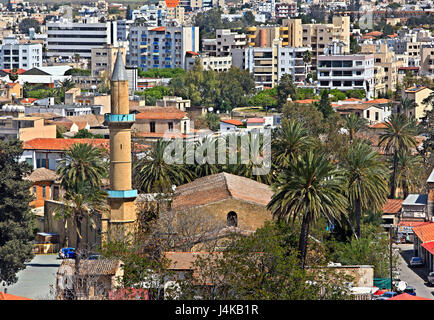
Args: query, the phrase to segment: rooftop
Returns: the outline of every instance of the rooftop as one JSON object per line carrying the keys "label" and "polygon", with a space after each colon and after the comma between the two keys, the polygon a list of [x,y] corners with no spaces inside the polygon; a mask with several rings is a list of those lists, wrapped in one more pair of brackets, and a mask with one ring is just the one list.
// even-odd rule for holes
{"label": "rooftop", "polygon": [[226,123],[231,124],[236,126],[243,125],[243,122],[239,120],[233,119],[222,119],[219,121]]}
{"label": "rooftop", "polygon": [[428,195],[424,194],[409,194],[402,204],[405,205],[427,205]]}
{"label": "rooftop", "polygon": [[387,199],[386,203],[384,204],[382,209],[383,213],[391,213],[396,214],[401,210],[402,206],[403,200],[395,199]]}
{"label": "rooftop", "polygon": [[[79,269],[80,275],[107,275],[114,276],[121,267],[122,263],[120,260],[96,259],[98,260],[81,260]],[[75,273],[75,261],[72,259],[66,259],[68,260],[63,260],[57,272],[58,275],[62,275],[64,274],[69,275]]]}
{"label": "rooftop", "polygon": [[51,150],[62,151],[67,149],[74,144],[83,143],[91,144],[97,147],[102,147],[108,150],[110,145],[109,139],[82,139],[52,138],[37,138],[23,142],[23,150]]}
{"label": "rooftop", "polygon": [[33,171],[26,179],[32,181],[32,182],[49,181],[55,181],[59,178],[55,171],[42,167],[43,168],[38,168]]}
{"label": "rooftop", "polygon": [[179,119],[179,120],[183,118],[187,115],[187,113],[176,108],[170,107],[147,107],[145,108],[139,109],[140,113],[136,114],[136,119],[163,120]]}
{"label": "rooftop", "polygon": [[434,223],[430,223],[422,225],[413,227],[413,231],[416,236],[420,239],[422,243],[434,241]]}

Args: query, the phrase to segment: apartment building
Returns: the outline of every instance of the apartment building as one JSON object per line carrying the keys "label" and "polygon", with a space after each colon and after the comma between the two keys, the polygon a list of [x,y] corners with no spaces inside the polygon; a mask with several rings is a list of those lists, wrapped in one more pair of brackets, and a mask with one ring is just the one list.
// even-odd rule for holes
{"label": "apartment building", "polygon": [[309,48],[302,48],[282,47],[282,41],[275,40],[272,47],[250,47],[243,49],[234,49],[232,55],[232,64],[240,68],[247,69],[253,74],[256,85],[271,88],[278,84],[281,78],[285,74],[291,74],[296,84],[301,84],[305,81],[307,73],[311,65],[306,65],[303,61],[304,52],[312,50]]}
{"label": "apartment building", "polygon": [[22,43],[14,36],[8,36],[3,38],[3,43],[0,47],[0,69],[22,69],[27,70],[36,67],[42,67],[42,45],[37,43]]}
{"label": "apartment building", "polygon": [[209,56],[219,57],[230,56],[233,49],[241,49],[246,47],[247,43],[247,38],[246,34],[241,33],[233,32],[229,29],[217,29],[215,39],[202,39],[202,48],[201,52],[205,53]]}
{"label": "apartment building", "polygon": [[317,77],[318,79],[319,89],[337,89],[343,91],[362,89],[365,90],[366,97],[371,100],[374,96],[374,54],[358,54],[350,55],[344,53],[345,44],[335,42],[327,48],[324,55],[318,56]]}
{"label": "apartment building", "polygon": [[378,43],[374,44],[361,44],[361,54],[374,54],[374,64],[375,68],[374,71],[375,79],[374,92],[374,96],[376,97],[381,94],[384,94],[388,91],[392,91],[396,90],[398,81],[398,68],[403,67],[403,62],[396,57],[394,52],[384,43]]}
{"label": "apartment building", "polygon": [[426,44],[421,47],[421,51],[420,56],[421,56],[420,65],[420,72],[422,76],[434,77],[434,44]]}
{"label": "apartment building", "polygon": [[47,57],[69,57],[73,58],[76,54],[83,58],[91,58],[91,48],[100,48],[107,44],[111,44],[117,47],[117,25],[116,21],[98,22],[97,17],[86,17],[80,22],[72,22],[66,19],[62,19],[57,22],[47,22]]}
{"label": "apartment building", "polygon": [[297,5],[295,2],[291,3],[282,2],[280,3],[275,4],[275,15],[276,19],[281,19],[279,18],[286,19],[291,17],[295,17],[297,13]]}
{"label": "apartment building", "polygon": [[195,52],[199,50],[199,27],[160,27],[154,28],[148,27],[142,24],[136,24],[131,27],[130,36],[130,45],[129,49],[130,55],[130,64],[135,65],[145,70],[153,68],[185,68],[185,59],[187,51]]}
{"label": "apartment building", "polygon": [[231,68],[232,64],[232,56],[210,56],[206,54],[199,54],[195,52],[190,52],[190,51],[186,53],[185,71],[191,70],[194,66],[198,58],[204,70],[213,70],[217,72],[222,72],[227,71]]}
{"label": "apartment building", "polygon": [[100,48],[91,48],[91,72],[92,76],[100,76],[105,73],[109,78],[111,76],[116,59],[118,52],[120,51],[122,55],[125,64],[126,58],[126,48],[120,47],[115,47],[110,44],[106,44]]}
{"label": "apartment building", "polygon": [[405,89],[402,95],[403,99],[408,99],[415,102],[416,106],[412,109],[406,111],[408,117],[414,116],[419,122],[425,115],[426,111],[432,110],[432,104],[426,104],[422,102],[434,91],[426,87],[417,85],[413,87]]}

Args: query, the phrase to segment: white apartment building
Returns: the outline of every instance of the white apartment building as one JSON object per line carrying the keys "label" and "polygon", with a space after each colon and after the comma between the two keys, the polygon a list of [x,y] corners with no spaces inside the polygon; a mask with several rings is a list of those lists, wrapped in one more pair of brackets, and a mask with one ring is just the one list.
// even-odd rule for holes
{"label": "white apartment building", "polygon": [[110,21],[102,23],[98,22],[97,18],[93,17],[86,17],[80,22],[76,23],[66,19],[62,19],[58,22],[47,22],[47,33],[48,37],[47,42],[47,57],[69,57],[73,58],[78,53],[82,58],[91,58],[91,49],[102,47],[107,44],[112,44],[117,47],[117,25],[116,21]]}
{"label": "white apartment building", "polygon": [[372,99],[374,96],[374,54],[357,54],[351,55],[343,53],[341,44],[335,42],[326,50],[324,55],[318,56],[318,65],[317,69],[318,87],[320,89],[337,89],[342,91],[364,89],[368,99]]}
{"label": "white apartment building", "polygon": [[145,70],[153,68],[185,68],[185,60],[187,51],[195,52],[199,50],[199,27],[160,27],[154,28],[141,24],[136,24],[131,26],[129,48],[130,57],[129,65],[135,65]]}
{"label": "white apartment building", "polygon": [[206,54],[199,54],[192,52],[187,52],[186,56],[185,69],[187,71],[191,70],[195,64],[197,59],[199,59],[204,70],[213,70],[217,72],[223,72],[227,71],[231,68],[232,64],[232,56],[221,56],[223,57],[210,56]]}
{"label": "white apartment building", "polygon": [[42,67],[42,45],[33,43],[20,43],[18,39],[15,38],[15,36],[8,36],[3,39],[3,43],[0,47],[0,69],[11,69],[18,68],[26,70],[36,67]]}

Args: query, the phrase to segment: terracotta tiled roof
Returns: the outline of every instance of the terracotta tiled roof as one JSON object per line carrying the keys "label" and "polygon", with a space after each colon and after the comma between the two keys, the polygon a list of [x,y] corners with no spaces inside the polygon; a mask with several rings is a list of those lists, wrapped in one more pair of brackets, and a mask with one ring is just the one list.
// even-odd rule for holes
{"label": "terracotta tiled roof", "polygon": [[150,31],[165,31],[165,27],[155,27],[157,28],[150,29]]}
{"label": "terracotta tiled roof", "polygon": [[361,99],[355,98],[349,98],[342,101],[351,101],[355,102],[362,101]]}
{"label": "terracotta tiled roof", "polygon": [[397,199],[387,199],[387,202],[384,204],[382,209],[383,213],[387,213],[392,214],[390,213],[397,214],[401,210],[402,206],[403,200]]}
{"label": "terracotta tiled roof", "polygon": [[24,297],[13,295],[2,292],[0,292],[0,300],[32,300],[32,299]]}
{"label": "terracotta tiled roof", "polygon": [[406,293],[402,293],[386,300],[432,300],[432,299],[416,296],[411,295]]}
{"label": "terracotta tiled roof", "polygon": [[67,116],[66,118],[74,122],[86,122],[92,127],[96,126],[100,126],[103,124],[104,120],[104,116],[103,114],[97,115],[91,114],[87,114],[89,115],[77,116]]}
{"label": "terracotta tiled roof", "polygon": [[102,147],[108,150],[110,145],[109,143],[109,139],[77,139],[55,138],[36,138],[31,140],[30,140],[23,143],[23,149],[28,150],[65,150],[74,144],[83,143],[91,144],[97,147]]}
{"label": "terracotta tiled roof", "polygon": [[398,224],[398,226],[414,227],[419,226],[430,224],[432,222],[416,221],[400,221]]}
{"label": "terracotta tiled roof", "polygon": [[38,168],[33,171],[26,179],[29,180],[33,182],[46,181],[55,181],[59,178],[55,171],[42,167],[43,168]]}
{"label": "terracotta tiled roof", "polygon": [[371,106],[367,104],[357,103],[355,104],[344,104],[333,106],[338,110],[364,110],[370,107],[372,107]]}
{"label": "terracotta tiled roof", "polygon": [[375,99],[371,100],[365,101],[362,103],[375,104],[386,104],[390,102],[392,100],[386,99]]}
{"label": "terracotta tiled roof", "polygon": [[[108,275],[113,276],[121,268],[122,262],[118,260],[98,259],[96,260],[81,260],[80,263],[80,270],[79,268],[80,275]],[[63,260],[57,272],[58,275],[67,275],[74,274],[75,270],[75,261],[72,259],[66,259],[68,260]]]}
{"label": "terracotta tiled roof", "polygon": [[424,225],[413,227],[413,231],[416,236],[420,239],[422,243],[433,241],[434,241],[434,223],[430,223]]}
{"label": "terracotta tiled roof", "polygon": [[192,51],[186,51],[187,54],[194,55],[199,55],[199,53]]}
{"label": "terracotta tiled roof", "polygon": [[423,247],[433,255],[434,255],[434,241],[429,241],[431,242],[423,243],[422,246]]}
{"label": "terracotta tiled roof", "polygon": [[370,128],[377,129],[383,129],[387,128],[387,126],[384,122],[380,122],[369,126]]}
{"label": "terracotta tiled roof", "polygon": [[175,119],[179,120],[183,118],[187,115],[187,113],[176,108],[166,107],[148,107],[143,109],[142,110],[141,108],[140,113],[136,114],[136,119],[162,120],[170,120]]}
{"label": "terracotta tiled roof", "polygon": [[189,183],[177,187],[175,191],[175,196],[172,203],[172,207],[174,210],[191,208],[208,204],[227,199],[233,198],[257,204],[265,207],[271,199],[273,193],[268,185],[243,177],[223,172],[217,174],[211,175],[197,179]]}
{"label": "terracotta tiled roof", "polygon": [[368,36],[372,36],[376,37],[374,36],[379,36],[383,35],[383,33],[379,31],[374,31],[364,34]]}
{"label": "terracotta tiled roof", "polygon": [[264,123],[265,121],[265,119],[263,118],[248,118],[247,121],[247,123]]}
{"label": "terracotta tiled roof", "polygon": [[168,132],[136,132],[135,131],[134,136],[138,137],[151,138],[184,138],[188,137],[188,135],[179,133],[180,132],[172,132],[174,133]]}
{"label": "terracotta tiled roof", "polygon": [[23,98],[25,99],[21,99],[20,101],[22,104],[26,104],[30,103],[31,104],[35,101],[39,99],[33,98]]}
{"label": "terracotta tiled roof", "polygon": [[[16,73],[18,74],[22,74],[22,73],[26,72],[26,70],[18,68]],[[2,69],[4,72],[9,73],[11,72],[11,69]]]}
{"label": "terracotta tiled roof", "polygon": [[233,119],[222,119],[219,121],[226,123],[231,124],[236,126],[243,125],[243,122],[239,120]]}
{"label": "terracotta tiled roof", "polygon": [[311,104],[318,101],[317,99],[305,99],[303,100],[295,100],[294,103],[303,104]]}

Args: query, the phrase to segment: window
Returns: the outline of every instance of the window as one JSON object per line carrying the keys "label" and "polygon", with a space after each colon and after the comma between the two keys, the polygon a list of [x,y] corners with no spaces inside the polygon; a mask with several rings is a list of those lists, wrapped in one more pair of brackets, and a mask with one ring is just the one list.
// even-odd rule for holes
{"label": "window", "polygon": [[42,198],[45,199],[46,199],[46,185],[43,185],[42,188]]}
{"label": "window", "polygon": [[173,130],[173,122],[169,122],[168,124],[168,128],[169,130]]}
{"label": "window", "polygon": [[368,110],[367,109],[366,114],[367,118],[370,118],[370,111]]}
{"label": "window", "polygon": [[237,227],[237,215],[234,211],[230,211],[227,215],[227,226],[230,226]]}
{"label": "window", "polygon": [[375,120],[378,121],[379,119],[379,113],[377,112],[375,112]]}
{"label": "window", "polygon": [[155,123],[156,122],[152,121],[150,123],[150,132],[154,133],[155,131]]}
{"label": "window", "polygon": [[36,196],[37,192],[37,187],[35,186],[33,186],[32,190],[32,194]]}

